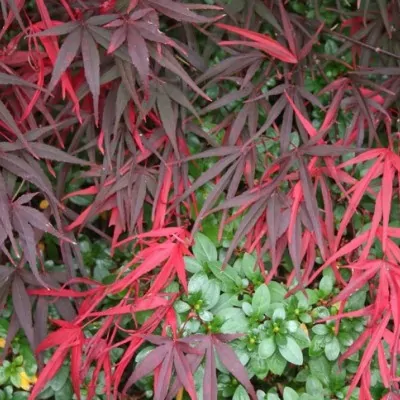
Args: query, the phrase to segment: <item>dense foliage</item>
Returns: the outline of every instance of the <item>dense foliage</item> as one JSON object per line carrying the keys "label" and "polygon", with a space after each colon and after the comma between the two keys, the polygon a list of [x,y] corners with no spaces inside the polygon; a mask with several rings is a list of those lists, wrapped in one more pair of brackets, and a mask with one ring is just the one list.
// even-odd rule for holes
{"label": "dense foliage", "polygon": [[400,299],[400,136],[399,132],[400,52],[400,1],[394,0],[325,0],[319,1],[205,0],[199,4],[182,0],[0,0],[0,309],[0,345],[3,349],[0,370],[0,399],[63,399],[172,398],[300,400],[333,398],[354,399],[394,399],[399,397]]}

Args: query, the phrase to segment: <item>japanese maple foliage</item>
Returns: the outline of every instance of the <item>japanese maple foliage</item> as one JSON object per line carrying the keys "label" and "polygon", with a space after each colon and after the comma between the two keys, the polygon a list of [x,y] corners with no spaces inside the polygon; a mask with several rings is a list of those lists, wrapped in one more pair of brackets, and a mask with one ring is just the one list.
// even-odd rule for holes
{"label": "japanese maple foliage", "polygon": [[[399,226],[400,166],[399,102],[400,82],[400,3],[396,0],[362,1],[326,1],[323,7],[303,12],[301,3],[281,0],[223,1],[133,0],[89,1],[0,0],[0,250],[0,303],[3,308],[10,295],[13,310],[4,353],[21,327],[38,357],[41,372],[29,398],[34,400],[69,359],[73,389],[77,399],[87,376],[92,376],[87,398],[94,398],[96,382],[103,376],[106,397],[117,398],[144,376],[154,374],[154,399],[174,398],[183,388],[192,399],[197,398],[193,377],[200,364],[205,364],[203,396],[208,399],[217,399],[216,357],[254,399],[256,395],[251,381],[229,342],[238,336],[215,333],[183,337],[173,306],[178,297],[189,290],[185,257],[192,255],[193,235],[207,226],[217,226],[217,239],[222,241],[227,228],[236,224],[221,267],[221,274],[237,251],[256,252],[258,266],[266,283],[278,277],[295,292],[313,284],[325,268],[332,268],[340,291],[330,302],[341,304],[335,321],[354,316],[367,318],[367,328],[343,355],[342,359],[362,350],[358,371],[352,377],[347,399],[358,385],[361,400],[370,399],[370,364],[377,358],[387,399],[399,389],[398,367],[400,324],[400,230]],[[98,281],[88,274],[77,237],[84,231],[108,241],[111,251],[133,252],[130,260],[119,266],[112,281]],[[367,307],[347,313],[344,308],[352,293],[369,284]],[[46,268],[46,246],[51,242],[63,271]],[[131,370],[136,354],[146,340],[157,347]],[[117,363],[110,355],[114,349],[124,350]],[[52,349],[50,361],[42,366],[43,352]],[[53,303],[60,318],[53,320],[48,315]],[[126,316],[132,320],[130,330],[120,324]],[[172,282],[180,283],[178,291],[168,291]],[[290,259],[289,273],[281,266]],[[147,320],[136,320],[146,310]]]}

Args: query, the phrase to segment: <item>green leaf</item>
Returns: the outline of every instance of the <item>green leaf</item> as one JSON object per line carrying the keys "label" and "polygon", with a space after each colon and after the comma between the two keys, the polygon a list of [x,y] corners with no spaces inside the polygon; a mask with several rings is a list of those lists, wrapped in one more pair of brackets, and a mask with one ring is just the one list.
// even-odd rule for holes
{"label": "green leaf", "polygon": [[237,308],[228,308],[218,313],[218,316],[225,320],[220,329],[220,333],[244,333],[248,331],[248,321],[243,311]]}
{"label": "green leaf", "polygon": [[280,400],[279,396],[277,394],[273,393],[268,393],[267,398],[267,400]]}
{"label": "green leaf", "polygon": [[310,376],[307,378],[306,385],[306,392],[312,395],[319,395],[321,394],[323,390],[323,386],[321,382],[316,377]]}
{"label": "green leaf", "polygon": [[237,298],[238,296],[234,294],[224,293],[219,297],[217,304],[213,307],[211,311],[215,314],[227,308],[230,308],[238,302]]}
{"label": "green leaf", "polygon": [[318,297],[317,290],[307,289],[306,288],[307,298],[307,305],[311,306],[317,303],[319,299]]}
{"label": "green leaf", "polygon": [[250,400],[250,398],[245,389],[243,386],[239,385],[236,389],[234,394],[232,400]]}
{"label": "green leaf", "polygon": [[311,395],[307,393],[303,393],[300,397],[299,400],[324,400],[324,396],[323,395],[317,396],[319,395]]}
{"label": "green leaf", "polygon": [[336,391],[337,391],[343,388],[345,384],[346,376],[346,371],[344,368],[340,368],[336,363],[332,368],[329,376],[329,380],[330,388]]}
{"label": "green leaf", "polygon": [[278,347],[280,354],[289,362],[296,365],[302,365],[303,363],[303,355],[302,351],[300,347],[294,339],[289,336],[288,335],[286,345],[281,347],[281,346]]}
{"label": "green leaf", "polygon": [[8,379],[8,375],[7,375],[4,367],[2,366],[0,366],[0,384],[1,386],[5,384]]}
{"label": "green leaf", "polygon": [[13,368],[13,373],[10,377],[10,380],[13,386],[18,387],[18,388],[21,387],[21,377],[18,370],[14,371],[14,369]]}
{"label": "green leaf", "polygon": [[208,310],[214,307],[218,302],[220,295],[220,287],[218,283],[215,279],[210,279],[207,283],[202,289],[203,299],[205,300],[206,304],[205,310],[206,309]]}
{"label": "green leaf", "polygon": [[326,295],[328,295],[332,292],[333,288],[334,282],[331,276],[324,276],[321,280],[319,284],[319,289]]}
{"label": "green leaf", "polygon": [[250,362],[250,370],[254,372],[258,379],[264,379],[268,373],[269,372],[268,363],[266,359],[260,357],[256,354],[252,354],[252,356]]}
{"label": "green leaf", "polygon": [[346,303],[345,311],[346,310],[347,311],[361,309],[365,304],[367,293],[367,288],[362,288],[351,295]]}
{"label": "green leaf", "polygon": [[192,319],[188,321],[185,326],[185,333],[189,334],[194,333],[195,333],[199,330],[200,326],[200,322],[201,321]]}
{"label": "green leaf", "polygon": [[301,313],[299,317],[300,317],[300,321],[306,324],[308,324],[312,322],[312,318],[310,314],[306,313]]}
{"label": "green leaf", "polygon": [[179,292],[180,288],[180,287],[178,283],[179,282],[173,281],[164,289],[165,293],[174,293]]}
{"label": "green leaf", "polygon": [[277,282],[273,281],[268,284],[268,288],[270,293],[270,302],[273,303],[280,303],[284,301],[287,292],[283,285]]}
{"label": "green leaf", "polygon": [[271,300],[270,293],[268,288],[265,284],[261,284],[256,290],[253,297],[252,304],[253,311],[256,316],[260,317],[264,315],[267,311],[270,304],[270,298]]}
{"label": "green leaf", "polygon": [[186,270],[194,274],[203,270],[203,267],[199,261],[192,257],[184,257],[185,265]]}
{"label": "green leaf", "polygon": [[4,338],[6,337],[9,329],[9,322],[5,319],[1,318],[0,321],[0,336]]}
{"label": "green leaf", "polygon": [[322,306],[318,306],[320,307],[316,307],[313,311],[313,314],[317,317],[321,319],[324,318],[326,318],[330,316],[330,312],[329,311],[326,307]]}
{"label": "green leaf", "polygon": [[296,382],[306,382],[307,378],[308,378],[309,374],[310,373],[308,369],[300,369],[300,370],[297,374],[294,380]]}
{"label": "green leaf", "polygon": [[65,385],[59,391],[55,393],[55,400],[71,400],[73,397],[73,391],[72,386],[68,380]]}
{"label": "green leaf", "polygon": [[3,389],[6,395],[7,400],[8,400],[12,399],[13,389],[14,388],[10,385],[6,386]]}
{"label": "green leaf", "polygon": [[241,288],[242,284],[242,280],[240,276],[235,269],[230,266],[226,266],[224,270],[222,270],[222,263],[218,261],[219,262],[211,262],[207,264],[209,268],[216,278],[227,286],[222,288],[223,291],[227,291],[229,292],[234,290],[237,288]]}
{"label": "green leaf", "polygon": [[197,260],[200,262],[216,261],[218,256],[216,248],[211,240],[206,236],[199,232],[195,236],[195,243],[193,247],[193,253]]}
{"label": "green leaf", "polygon": [[286,400],[298,400],[299,398],[299,396],[295,390],[289,387],[285,387],[283,393],[283,399]]}
{"label": "green leaf", "polygon": [[174,308],[177,313],[183,313],[189,311],[191,307],[190,306],[190,305],[185,302],[181,301],[182,300],[177,300],[174,304]]}
{"label": "green leaf", "polygon": [[338,339],[335,337],[333,337],[332,340],[325,345],[325,356],[326,356],[328,360],[333,361],[337,359],[339,355],[340,351],[340,347]]}
{"label": "green leaf", "polygon": [[284,371],[287,364],[287,361],[283,358],[279,352],[275,352],[267,361],[268,361],[268,366],[271,372],[274,374],[279,376],[283,374]]}
{"label": "green leaf", "polygon": [[268,338],[264,339],[260,342],[258,350],[258,353],[261,358],[267,358],[271,357],[274,352],[275,352],[276,346],[273,336]]}
{"label": "green leaf", "polygon": [[326,53],[330,55],[336,55],[336,54],[338,51],[338,46],[334,40],[330,39],[326,40],[324,47]]}
{"label": "green leaf", "polygon": [[36,374],[37,370],[37,365],[35,357],[27,341],[21,341],[21,344],[19,352],[23,358],[23,365],[26,372],[29,376],[32,376]]}
{"label": "green leaf", "polygon": [[354,341],[354,340],[350,334],[351,333],[345,332],[339,332],[338,337],[340,344],[347,347],[352,345]]}
{"label": "green leaf", "polygon": [[303,349],[309,347],[310,343],[310,339],[307,333],[300,327],[294,332],[290,334],[295,340],[302,350]]}
{"label": "green leaf", "polygon": [[28,399],[30,393],[22,391],[18,391],[13,393],[12,398],[14,400],[24,400]]}
{"label": "green leaf", "polygon": [[207,322],[209,322],[213,320],[213,314],[210,312],[206,310],[202,310],[199,314],[199,318],[200,317],[202,321]]}
{"label": "green leaf", "polygon": [[257,400],[263,400],[267,399],[265,392],[261,390],[257,390],[256,394],[257,396]]}
{"label": "green leaf", "polygon": [[248,316],[251,316],[253,313],[253,308],[250,303],[246,302],[243,302],[242,305],[242,309],[244,313]]}
{"label": "green leaf", "polygon": [[307,308],[309,305],[309,300],[303,292],[297,292],[294,296],[298,301],[298,308]]}
{"label": "green leaf", "polygon": [[94,269],[93,274],[94,279],[98,281],[99,282],[101,282],[110,274],[109,271],[104,264],[100,262],[101,263],[96,262],[96,265]]}
{"label": "green leaf", "polygon": [[299,326],[298,322],[293,320],[289,320],[291,321],[287,321],[286,326],[287,330],[291,333],[295,333],[298,330]]}
{"label": "green leaf", "polygon": [[318,324],[312,327],[313,334],[314,332],[317,335],[324,335],[328,334],[328,327],[324,324]]}
{"label": "green leaf", "polygon": [[69,376],[69,368],[65,366],[62,366],[56,375],[52,380],[50,383],[51,388],[56,392],[60,390],[65,384]]}
{"label": "green leaf", "polygon": [[326,336],[319,336],[317,335],[312,338],[310,346],[309,351],[310,356],[317,356],[321,355],[324,351],[324,349],[326,341]]}
{"label": "green leaf", "polygon": [[247,279],[251,281],[258,275],[258,271],[256,268],[256,259],[253,255],[246,253],[245,253],[242,258],[241,263],[242,270]]}
{"label": "green leaf", "polygon": [[206,274],[203,272],[199,272],[192,276],[188,283],[188,291],[189,293],[193,293],[202,292],[202,289],[206,286],[208,282],[208,278]]}
{"label": "green leaf", "polygon": [[53,399],[54,395],[54,390],[49,386],[47,386],[40,394],[38,397],[38,400],[42,400]]}
{"label": "green leaf", "polygon": [[330,369],[330,365],[328,361],[327,361],[325,357],[320,357],[316,358],[311,358],[309,361],[309,365],[312,375],[319,379],[326,387],[329,383]]}
{"label": "green leaf", "polygon": [[273,321],[280,320],[285,320],[286,316],[286,313],[283,307],[281,306],[275,309],[273,313],[272,318]]}

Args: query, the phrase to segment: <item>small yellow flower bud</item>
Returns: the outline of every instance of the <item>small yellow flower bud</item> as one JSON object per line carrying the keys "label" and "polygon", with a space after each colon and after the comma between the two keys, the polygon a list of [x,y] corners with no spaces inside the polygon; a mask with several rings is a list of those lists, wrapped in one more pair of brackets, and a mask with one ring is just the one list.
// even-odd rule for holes
{"label": "small yellow flower bud", "polygon": [[39,208],[42,210],[44,210],[48,208],[49,206],[49,202],[45,199],[41,201],[39,205]]}

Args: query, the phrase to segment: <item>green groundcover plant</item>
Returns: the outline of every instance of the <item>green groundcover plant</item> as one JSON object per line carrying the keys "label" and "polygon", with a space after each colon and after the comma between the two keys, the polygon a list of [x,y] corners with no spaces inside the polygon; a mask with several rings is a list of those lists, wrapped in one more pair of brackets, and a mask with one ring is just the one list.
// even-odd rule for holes
{"label": "green groundcover plant", "polygon": [[324,0],[320,1],[248,0],[205,0],[201,2],[170,0],[0,0],[0,347],[0,399],[8,399],[241,399],[293,400],[322,399],[400,399],[398,358],[400,346],[400,114],[400,2],[396,0]]}

